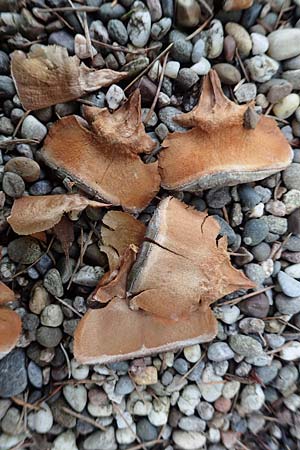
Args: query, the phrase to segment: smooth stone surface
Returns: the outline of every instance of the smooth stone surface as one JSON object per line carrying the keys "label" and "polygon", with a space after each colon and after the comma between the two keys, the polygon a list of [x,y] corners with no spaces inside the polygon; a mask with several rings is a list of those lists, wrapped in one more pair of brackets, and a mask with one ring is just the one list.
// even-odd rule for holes
{"label": "smooth stone surface", "polygon": [[210,59],[214,59],[219,57],[222,52],[223,48],[224,38],[224,33],[223,26],[220,20],[214,18],[210,23],[209,29],[201,32],[199,36],[204,41],[205,45],[205,52],[204,56]]}
{"label": "smooth stone surface", "polygon": [[269,48],[268,53],[270,56],[278,61],[281,61],[287,59],[292,58],[300,54],[300,29],[288,29],[282,29],[271,32],[268,36],[269,44]]}
{"label": "smooth stone surface", "polygon": [[201,57],[199,61],[195,64],[191,66],[191,70],[192,70],[199,75],[206,75],[209,71],[211,69],[211,65],[209,61],[206,58],[202,57]]}
{"label": "smooth stone surface", "polygon": [[265,396],[263,391],[261,387],[257,384],[252,384],[254,385],[249,385],[245,386],[241,394],[241,406],[243,410],[246,414],[248,414],[252,412],[260,410],[260,409],[263,405],[265,400]]}
{"label": "smooth stone surface", "polygon": [[170,78],[175,79],[177,78],[180,67],[180,63],[177,61],[168,61],[166,65],[165,74],[167,76]]}
{"label": "smooth stone surface", "polygon": [[285,269],[285,273],[286,273],[290,276],[294,278],[299,279],[300,277],[300,263],[299,263],[297,264],[296,264],[289,266]]}
{"label": "smooth stone surface", "polygon": [[58,297],[62,297],[64,292],[62,281],[60,274],[58,270],[53,268],[48,271],[45,276],[43,282],[44,286],[49,293],[53,295]]}
{"label": "smooth stone surface", "polygon": [[217,72],[219,76],[222,83],[230,85],[234,85],[238,83],[241,79],[241,75],[239,71],[235,67],[230,64],[226,63],[218,63],[213,66],[213,67]]}
{"label": "smooth stone surface", "polygon": [[176,6],[176,21],[179,26],[186,27],[188,28],[197,26],[200,20],[201,16],[201,10],[200,6],[196,0],[178,0]]}
{"label": "smooth stone surface", "polygon": [[246,299],[239,303],[239,307],[242,313],[257,318],[265,318],[268,314],[269,309],[270,307],[269,302],[267,296],[263,293],[262,293],[247,299]]}
{"label": "smooth stone surface", "polygon": [[249,55],[252,48],[252,42],[249,34],[245,28],[237,23],[233,22],[228,22],[225,26],[226,33],[234,38],[235,41],[241,58],[245,58]]}
{"label": "smooth stone surface", "polygon": [[29,380],[32,385],[38,389],[39,389],[42,387],[43,383],[43,378],[41,369],[34,361],[30,361],[27,368],[28,376]]}
{"label": "smooth stone surface", "polygon": [[235,95],[239,103],[245,103],[250,102],[250,101],[255,99],[257,93],[257,89],[255,84],[253,83],[245,83],[239,87],[235,92]]}
{"label": "smooth stone surface", "polygon": [[243,239],[246,245],[253,246],[255,246],[262,242],[266,237],[269,231],[269,229],[267,223],[262,219],[251,219],[246,222],[246,223],[244,228]]}
{"label": "smooth stone surface", "polygon": [[5,165],[5,172],[12,172],[18,174],[24,181],[28,182],[32,182],[37,181],[40,175],[40,168],[37,162],[31,159],[22,156],[20,157],[11,158]]}
{"label": "smooth stone surface", "polygon": [[47,404],[48,403],[42,403],[39,411],[34,412],[29,415],[28,420],[29,427],[34,431],[41,434],[48,433],[52,427],[53,423],[53,416],[51,410]]}
{"label": "smooth stone surface", "polygon": [[24,193],[25,189],[25,184],[23,180],[18,174],[11,172],[5,172],[3,176],[2,185],[3,191],[9,196],[13,198],[17,198],[21,197]]}
{"label": "smooth stone surface", "polygon": [[298,94],[293,93],[288,95],[274,105],[273,110],[274,114],[279,118],[282,119],[286,119],[290,117],[295,112],[298,107],[300,103],[300,98]]}
{"label": "smooth stone surface", "polygon": [[210,360],[216,362],[228,360],[234,357],[234,353],[226,342],[215,342],[208,347],[208,351],[207,355]]}
{"label": "smooth stone surface", "polygon": [[117,109],[125,98],[125,95],[123,89],[121,89],[118,85],[112,84],[109,88],[106,94],[106,99],[108,106],[111,110],[113,110]]}
{"label": "smooth stone surface", "polygon": [[149,12],[145,5],[141,1],[136,1],[133,5],[134,10],[130,17],[127,27],[129,38],[133,45],[140,48],[146,46],[150,36],[151,26],[151,17]]}
{"label": "smooth stone surface", "polygon": [[116,442],[114,428],[111,426],[106,429],[106,431],[97,431],[93,433],[86,438],[83,443],[83,449],[86,450],[117,450],[117,444]]}
{"label": "smooth stone surface", "polygon": [[27,375],[25,363],[25,352],[21,349],[15,349],[2,359],[0,361],[0,371],[1,375],[0,380],[0,397],[7,398],[18,395],[24,391],[27,385]]}
{"label": "smooth stone surface", "polygon": [[63,336],[62,335],[62,331],[58,328],[54,328],[42,326],[37,331],[36,338],[38,343],[44,347],[48,348],[52,348],[58,346]]}
{"label": "smooth stone surface", "polygon": [[78,412],[82,412],[86,405],[87,401],[87,392],[86,388],[82,385],[66,385],[63,389],[63,394],[66,400],[69,404],[71,408]]}
{"label": "smooth stone surface", "polygon": [[54,440],[52,450],[78,450],[78,448],[76,444],[76,438],[73,432],[69,430],[70,431],[67,431],[62,433]]}
{"label": "smooth stone surface", "polygon": [[57,327],[61,325],[63,321],[64,318],[62,310],[60,306],[58,305],[53,304],[46,306],[42,312],[40,320],[41,320],[42,325],[53,327]]}
{"label": "smooth stone surface", "polygon": [[300,282],[296,280],[281,270],[278,274],[278,281],[283,293],[289,297],[299,297],[300,295]]}
{"label": "smooth stone surface", "polygon": [[202,433],[196,432],[190,432],[175,430],[172,435],[174,442],[178,447],[179,449],[186,450],[196,450],[201,448],[205,445],[206,441],[206,437]]}
{"label": "smooth stone surface", "polygon": [[289,167],[282,172],[282,176],[285,186],[289,189],[295,189],[300,191],[300,164],[298,163],[292,163]]}
{"label": "smooth stone surface", "polygon": [[255,55],[265,54],[269,47],[269,42],[267,37],[261,34],[257,33],[253,32],[255,33],[251,33],[252,47],[252,54]]}
{"label": "smooth stone surface", "polygon": [[292,70],[286,71],[282,73],[282,78],[289,82],[293,87],[294,90],[299,90],[300,88],[300,69],[295,69],[297,70]]}
{"label": "smooth stone surface", "polygon": [[183,127],[178,124],[177,123],[177,122],[173,119],[180,114],[182,114],[182,111],[172,106],[168,106],[160,109],[158,114],[161,121],[168,127],[169,131],[173,132],[176,131],[186,131],[186,128]]}
{"label": "smooth stone surface", "polygon": [[292,361],[296,360],[300,358],[300,342],[296,341],[291,341],[286,344],[285,348],[282,349],[280,353],[280,356],[283,360],[288,361]]}
{"label": "smooth stone surface", "polygon": [[28,139],[32,139],[37,141],[40,142],[43,140],[47,133],[47,129],[45,125],[44,125],[37,119],[33,116],[32,115],[28,115],[24,120],[22,124],[21,130],[21,134],[23,138]]}

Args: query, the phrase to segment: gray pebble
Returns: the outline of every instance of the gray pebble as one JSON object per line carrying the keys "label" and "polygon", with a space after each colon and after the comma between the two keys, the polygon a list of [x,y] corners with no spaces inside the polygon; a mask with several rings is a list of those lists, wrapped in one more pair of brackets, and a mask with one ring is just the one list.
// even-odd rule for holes
{"label": "gray pebble", "polygon": [[214,343],[209,346],[207,355],[210,360],[216,362],[223,361],[234,358],[234,353],[228,345],[227,343],[223,342],[217,342],[215,343]]}
{"label": "gray pebble", "polygon": [[40,142],[43,140],[47,133],[47,128],[35,117],[31,115],[28,115],[24,120],[22,124],[21,130],[21,134],[23,138],[28,139],[32,139],[37,141]]}
{"label": "gray pebble", "polygon": [[63,314],[62,310],[60,306],[55,304],[51,304],[51,305],[46,306],[42,312],[40,319],[42,325],[50,327],[57,327],[61,325],[63,321]]}
{"label": "gray pebble", "polygon": [[157,439],[158,433],[158,429],[154,426],[145,418],[143,418],[137,422],[137,426],[136,430],[138,435],[142,442],[146,442],[151,441]]}
{"label": "gray pebble", "polygon": [[169,31],[172,25],[172,21],[169,17],[165,17],[160,20],[152,25],[151,31],[151,35],[152,39],[157,40],[161,40]]}
{"label": "gray pebble", "polygon": [[40,390],[43,384],[43,379],[42,372],[40,368],[34,361],[30,361],[28,365],[27,372],[28,370],[28,376],[30,383],[36,388]]}
{"label": "gray pebble", "polygon": [[241,75],[237,68],[232,65],[228,63],[218,63],[213,66],[213,67],[217,72],[219,76],[222,83],[229,85],[236,85],[241,79]]}
{"label": "gray pebble", "polygon": [[234,352],[242,356],[248,357],[252,357],[257,356],[257,355],[262,353],[262,347],[260,343],[255,339],[249,336],[244,335],[240,334],[236,334],[238,335],[234,335],[230,336],[229,340],[229,344],[231,348],[232,348]]}
{"label": "gray pebble", "polygon": [[269,216],[265,216],[261,219],[265,221],[271,233],[281,235],[286,233],[288,226],[287,218],[274,216],[272,215],[267,215]]}
{"label": "gray pebble", "polygon": [[3,75],[8,73],[9,72],[10,62],[9,56],[3,51],[0,51],[0,75]]}
{"label": "gray pebble", "polygon": [[13,198],[17,198],[21,197],[24,193],[25,189],[25,184],[23,180],[18,174],[11,172],[5,172],[3,176],[2,184],[3,190],[7,195]]}
{"label": "gray pebble", "polygon": [[6,99],[14,96],[16,92],[14,84],[12,79],[8,76],[4,75],[0,75],[0,98],[2,99]]}
{"label": "gray pebble", "polygon": [[245,274],[246,272],[247,277],[258,285],[262,285],[266,277],[265,272],[262,267],[259,264],[251,263],[244,266]]}
{"label": "gray pebble", "polygon": [[122,22],[120,20],[116,19],[112,19],[108,21],[107,28],[110,38],[114,41],[115,41],[121,45],[126,45],[128,40],[128,34],[126,28]]}
{"label": "gray pebble", "polygon": [[267,223],[262,219],[252,219],[248,221],[247,221],[244,228],[243,239],[246,245],[253,246],[255,246],[262,242],[266,237],[269,231],[269,229]]}
{"label": "gray pebble", "polygon": [[159,119],[168,127],[169,131],[173,132],[176,131],[185,131],[186,129],[175,122],[174,117],[178,115],[182,114],[182,111],[172,106],[166,106],[168,107],[161,108],[159,111],[158,116],[159,114]]}
{"label": "gray pebble", "polygon": [[202,57],[206,56],[205,46],[205,42],[201,39],[199,39],[195,44],[193,48],[192,54],[191,58],[193,63],[198,63]]}
{"label": "gray pebble", "polygon": [[107,3],[103,3],[100,7],[99,11],[99,15],[100,19],[106,22],[111,19],[120,19],[126,12],[126,10],[122,5],[118,3],[113,5],[111,1]]}
{"label": "gray pebble", "polygon": [[239,103],[247,103],[255,99],[257,92],[257,88],[255,84],[253,83],[243,83],[235,92],[235,96]]}
{"label": "gray pebble", "polygon": [[36,338],[38,343],[44,347],[48,348],[52,348],[58,346],[63,336],[62,335],[62,331],[58,328],[53,328],[41,326],[37,331],[37,333]]}
{"label": "gray pebble", "polygon": [[206,200],[209,207],[214,208],[222,208],[227,205],[231,201],[231,197],[230,192],[228,187],[222,187],[224,188],[219,188],[208,190],[206,197]]}
{"label": "gray pebble", "polygon": [[133,12],[130,17],[127,27],[128,34],[129,38],[133,45],[140,48],[146,46],[150,36],[151,26],[151,17],[149,12],[145,5],[140,1],[136,1],[133,6],[134,6]]}
{"label": "gray pebble", "polygon": [[66,47],[70,55],[74,55],[74,37],[69,33],[63,30],[58,30],[60,31],[55,31],[50,34],[48,39],[48,43],[50,44],[54,44]]}
{"label": "gray pebble", "polygon": [[64,291],[62,283],[62,280],[59,271],[54,268],[49,270],[46,274],[44,278],[44,283],[43,281],[44,286],[50,294],[54,295],[55,296],[60,297],[63,295]]}
{"label": "gray pebble", "polygon": [[31,264],[38,259],[41,255],[41,251],[40,246],[37,240],[30,237],[22,237],[15,239],[9,243],[7,249],[9,258],[13,261],[23,264]]}
{"label": "gray pebble", "polygon": [[18,409],[14,407],[10,407],[12,408],[9,408],[1,422],[1,428],[3,433],[14,436],[18,427],[20,419],[20,413]]}
{"label": "gray pebble", "polygon": [[95,287],[98,283],[104,273],[104,269],[102,267],[94,266],[84,266],[74,275],[73,280],[73,282],[81,286]]}
{"label": "gray pebble", "polygon": [[279,361],[278,360],[274,360],[269,366],[261,367],[259,367],[255,370],[257,374],[260,378],[264,384],[268,384],[275,379],[278,373],[279,369],[281,365]]}
{"label": "gray pebble", "polygon": [[170,52],[173,59],[178,62],[186,64],[190,62],[193,48],[191,41],[188,41],[184,38],[187,36],[183,33],[179,32],[175,30],[171,32],[169,36],[170,40],[174,44]]}
{"label": "gray pebble", "polygon": [[185,359],[181,358],[177,358],[174,362],[173,366],[176,371],[180,374],[182,375],[186,373],[187,372],[189,368],[189,364],[188,363]]}
{"label": "gray pebble", "polygon": [[196,84],[199,79],[198,75],[192,69],[188,68],[182,68],[184,69],[180,69],[176,80],[181,89],[187,90],[191,88],[194,84]]}
{"label": "gray pebble", "polygon": [[0,380],[0,397],[7,398],[18,395],[24,391],[27,385],[27,375],[25,361],[25,352],[21,349],[15,349],[7,355],[2,359],[0,361],[0,371],[1,375]]}
{"label": "gray pebble", "polygon": [[257,261],[260,262],[264,261],[269,258],[271,251],[270,245],[264,242],[262,242],[256,246],[252,247],[251,251]]}
{"label": "gray pebble", "polygon": [[282,174],[284,183],[285,185],[288,189],[295,189],[300,190],[300,164],[296,163],[292,163],[288,168],[284,170]]}
{"label": "gray pebble", "polygon": [[275,60],[271,58],[266,55],[257,55],[249,59],[245,60],[245,65],[249,72],[252,80],[261,83],[265,82],[271,79],[275,75],[279,68],[279,63]]}
{"label": "gray pebble", "polygon": [[49,194],[52,190],[53,187],[51,182],[48,180],[39,180],[31,185],[29,189],[29,193],[32,195],[45,195]]}
{"label": "gray pebble", "polygon": [[97,431],[93,433],[86,438],[83,443],[83,450],[99,450],[97,449],[106,450],[117,450],[117,444],[115,438],[115,434],[114,427],[111,426],[106,429],[106,431]]}
{"label": "gray pebble", "polygon": [[240,200],[243,206],[245,206],[250,209],[254,208],[258,203],[260,203],[261,199],[260,195],[250,186],[246,184],[245,184],[238,186],[238,192]]}
{"label": "gray pebble", "polygon": [[285,366],[280,369],[277,377],[275,383],[276,388],[281,392],[284,392],[290,388],[297,380],[298,376],[298,372],[296,368],[292,365],[289,365]]}
{"label": "gray pebble", "polygon": [[300,53],[300,29],[287,28],[274,31],[268,35],[269,44],[269,48],[268,53],[270,56],[278,61],[280,61],[298,56]]}
{"label": "gray pebble", "polygon": [[131,393],[134,389],[135,388],[133,383],[129,376],[123,376],[116,382],[115,393],[118,395],[126,395]]}
{"label": "gray pebble", "polygon": [[296,280],[282,271],[280,271],[277,276],[279,284],[284,294],[288,296],[289,297],[300,297],[300,282]]}
{"label": "gray pebble", "polygon": [[12,121],[7,117],[4,116],[0,117],[0,134],[2,134],[6,136],[9,136],[13,134],[14,128]]}

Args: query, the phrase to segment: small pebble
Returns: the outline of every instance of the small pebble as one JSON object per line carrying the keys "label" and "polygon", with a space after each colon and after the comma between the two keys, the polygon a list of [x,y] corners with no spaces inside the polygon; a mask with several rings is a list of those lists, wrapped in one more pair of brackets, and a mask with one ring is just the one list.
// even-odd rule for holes
{"label": "small pebble", "polygon": [[218,63],[213,66],[213,69],[215,69],[219,76],[222,83],[230,85],[234,85],[238,83],[241,79],[241,75],[237,68],[236,68],[230,64],[226,63]]}
{"label": "small pebble", "polygon": [[255,339],[249,336],[238,334],[230,336],[229,340],[229,344],[233,351],[242,356],[248,357],[252,357],[257,356],[257,355],[262,353],[262,347],[260,343]]}
{"label": "small pebble", "polygon": [[278,274],[278,281],[283,293],[289,297],[299,297],[300,295],[300,282],[296,280],[281,270]]}
{"label": "small pebble", "polygon": [[288,95],[274,105],[273,110],[274,114],[279,118],[282,119],[286,119],[290,117],[296,110],[298,107],[300,103],[300,98],[298,94],[293,93]]}
{"label": "small pebble", "polygon": [[5,172],[3,176],[2,184],[3,190],[7,195],[13,198],[17,198],[21,197],[24,193],[25,189],[25,184],[23,180],[18,174],[11,172]]}
{"label": "small pebble", "polygon": [[268,35],[269,47],[268,54],[273,58],[279,61],[285,60],[300,55],[300,29],[295,29],[288,28],[274,31]]}
{"label": "small pebble", "polygon": [[116,110],[120,105],[125,98],[125,95],[123,89],[122,89],[118,86],[114,84],[109,87],[109,88],[106,94],[106,99],[108,106],[111,110]]}
{"label": "small pebble", "polygon": [[86,405],[87,401],[87,392],[86,388],[82,385],[78,384],[79,385],[68,385],[64,386],[63,390],[63,394],[67,402],[68,402],[72,409],[73,409],[79,413],[83,411]]}

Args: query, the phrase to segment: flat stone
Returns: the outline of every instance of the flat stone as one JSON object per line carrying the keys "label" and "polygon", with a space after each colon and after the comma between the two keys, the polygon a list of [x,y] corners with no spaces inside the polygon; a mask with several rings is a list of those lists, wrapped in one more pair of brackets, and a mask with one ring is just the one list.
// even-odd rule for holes
{"label": "flat stone", "polygon": [[207,355],[210,360],[216,362],[228,360],[233,358],[234,357],[234,353],[226,342],[215,342],[208,347],[208,350]]}
{"label": "flat stone", "polygon": [[67,431],[62,433],[54,440],[52,450],[78,450],[78,448],[76,444],[76,439],[75,435],[72,431]]}
{"label": "flat stone", "polygon": [[37,140],[39,143],[43,140],[47,133],[47,129],[45,125],[44,125],[37,119],[33,116],[32,115],[28,115],[24,120],[22,124],[21,130],[21,134],[23,138]]}
{"label": "flat stone", "polygon": [[300,282],[296,280],[281,270],[278,274],[278,281],[283,293],[289,297],[299,297],[300,295]]}
{"label": "flat stone", "polygon": [[93,433],[84,440],[83,445],[83,450],[117,450],[118,447],[116,442],[114,428],[109,426],[105,431],[97,431]]}
{"label": "flat stone", "polygon": [[20,237],[10,242],[7,249],[9,258],[13,261],[22,264],[31,264],[37,260],[42,254],[40,246],[37,240],[30,237]]}
{"label": "flat stone", "polygon": [[270,56],[278,61],[281,61],[287,59],[292,58],[300,54],[300,29],[294,28],[288,28],[286,29],[282,29],[271,32],[268,36],[269,44],[269,48],[268,53]]}
{"label": "flat stone", "polygon": [[48,433],[52,427],[53,423],[53,417],[52,412],[47,403],[42,403],[40,408],[37,412],[32,412],[28,417],[28,424],[30,428],[38,433],[43,434]]}
{"label": "flat stone", "polygon": [[128,34],[129,38],[133,45],[140,48],[146,46],[150,36],[151,26],[151,17],[149,12],[145,5],[141,1],[136,1],[133,6],[134,6],[133,12],[130,17],[127,27]]}
{"label": "flat stone", "polygon": [[87,392],[86,388],[82,385],[66,385],[63,389],[63,394],[66,400],[69,404],[71,408],[80,413],[81,412],[83,411],[86,405],[87,401]]}
{"label": "flat stone", "polygon": [[298,190],[300,191],[300,164],[298,163],[292,163],[288,168],[283,171],[282,175],[285,186],[289,189],[293,189]]}
{"label": "flat stone", "polygon": [[173,440],[176,445],[179,449],[186,450],[197,450],[201,448],[205,445],[206,441],[206,438],[204,434],[197,432],[191,432],[175,430],[172,435]]}
{"label": "flat stone", "polygon": [[7,398],[18,395],[24,391],[27,385],[27,375],[25,363],[25,355],[23,349],[15,349],[7,355],[2,359],[0,361],[0,371],[1,375],[0,380],[0,397]]}
{"label": "flat stone", "polygon": [[262,353],[262,347],[260,343],[255,339],[249,336],[238,334],[230,336],[229,340],[229,344],[233,351],[238,354],[242,356],[248,357],[252,357]]}

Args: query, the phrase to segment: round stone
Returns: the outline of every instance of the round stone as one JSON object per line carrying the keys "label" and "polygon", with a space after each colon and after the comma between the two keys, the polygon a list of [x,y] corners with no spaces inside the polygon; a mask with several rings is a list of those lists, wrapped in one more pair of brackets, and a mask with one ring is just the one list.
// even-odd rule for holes
{"label": "round stone", "polygon": [[110,38],[114,41],[123,46],[127,44],[128,38],[128,34],[126,28],[122,22],[121,20],[115,19],[110,19],[107,25],[107,28]]}
{"label": "round stone", "polygon": [[32,115],[28,115],[24,120],[22,124],[21,131],[22,138],[35,140],[39,142],[43,140],[47,133],[47,129],[45,125],[44,125],[37,119],[33,116]]}
{"label": "round stone", "polygon": [[48,433],[52,427],[53,423],[53,416],[51,411],[49,407],[45,402],[40,405],[40,409],[36,412],[30,414],[28,418],[28,423],[30,428],[34,431],[41,434]]}
{"label": "round stone", "polygon": [[27,372],[28,370],[28,377],[31,384],[38,389],[42,389],[41,388],[43,384],[43,379],[42,372],[40,368],[34,361],[30,361],[28,365]]}
{"label": "round stone", "polygon": [[27,375],[25,363],[25,352],[21,349],[15,349],[7,355],[2,359],[0,361],[0,371],[1,375],[0,380],[0,397],[7,398],[18,395],[24,391],[27,386]]}
{"label": "round stone", "polygon": [[137,426],[136,431],[137,429],[137,434],[143,443],[144,442],[148,442],[157,439],[158,433],[158,429],[154,426],[153,426],[145,417],[137,422]]}
{"label": "round stone", "polygon": [[241,406],[243,410],[246,414],[248,414],[252,412],[260,410],[260,409],[263,405],[265,400],[265,396],[263,391],[261,387],[257,384],[252,384],[254,385],[249,385],[245,386],[242,392],[241,397]]}
{"label": "round stone", "polygon": [[18,174],[24,181],[29,182],[33,182],[39,179],[40,173],[40,167],[37,162],[31,159],[24,157],[16,157],[10,159],[5,165],[4,172],[10,172]]}
{"label": "round stone", "polygon": [[271,58],[264,54],[262,55],[257,55],[249,59],[245,60],[245,65],[249,72],[251,79],[260,83],[263,83],[271,79],[275,75],[279,68],[279,63],[275,59]]}
{"label": "round stone", "polygon": [[245,58],[249,55],[252,48],[252,42],[249,34],[245,28],[237,23],[233,22],[229,22],[225,25],[225,29],[227,33],[227,34],[233,37],[236,43],[239,54],[241,58]]}
{"label": "round stone", "polygon": [[51,305],[46,306],[42,312],[40,320],[41,320],[42,325],[52,327],[57,327],[61,325],[63,321],[63,314],[62,310],[60,306],[55,304],[51,304]]}
{"label": "round stone", "polygon": [[230,85],[236,85],[241,79],[241,75],[237,68],[236,69],[233,65],[226,63],[218,63],[213,66],[213,69],[215,69],[219,76],[222,83]]}
{"label": "round stone", "polygon": [[289,297],[299,297],[300,295],[300,282],[296,280],[281,270],[278,274],[278,281],[283,293]]}
{"label": "round stone", "polygon": [[206,58],[202,57],[197,63],[191,66],[191,70],[192,70],[198,75],[202,76],[207,74],[211,68],[211,64],[210,63]]}
{"label": "round stone", "polygon": [[36,338],[38,343],[44,347],[48,348],[52,348],[58,346],[62,338],[62,331],[58,328],[53,328],[42,326],[37,331],[37,333]]}
{"label": "round stone", "polygon": [[67,431],[59,434],[54,441],[53,444],[52,450],[78,450],[78,448],[76,444],[76,438],[74,433],[70,430]]}
{"label": "round stone", "polygon": [[274,114],[279,118],[282,119],[286,119],[290,117],[295,112],[298,107],[300,103],[300,98],[298,94],[293,93],[288,95],[274,105],[273,110]]}
{"label": "round stone", "polygon": [[285,186],[289,189],[293,189],[298,190],[300,191],[300,164],[298,163],[292,163],[288,168],[283,171],[282,175]]}
{"label": "round stone", "polygon": [[129,38],[133,45],[140,48],[146,46],[150,36],[151,26],[151,17],[149,12],[145,5],[139,1],[134,2],[134,8],[129,21],[127,27]]}
{"label": "round stone", "polygon": [[53,268],[48,271],[45,276],[43,282],[45,287],[49,293],[53,295],[58,297],[62,297],[64,291],[60,274],[58,270]]}
{"label": "round stone", "polygon": [[261,34],[257,33],[253,32],[255,33],[251,33],[252,47],[252,54],[255,55],[260,55],[266,53],[269,47],[269,42],[267,37]]}
{"label": "round stone", "polygon": [[296,28],[289,28],[285,29],[282,29],[271,32],[268,36],[269,46],[268,54],[273,58],[280,61],[294,57],[300,55],[300,29]]}
{"label": "round stone", "polygon": [[18,198],[22,196],[25,190],[25,184],[23,180],[18,174],[11,172],[5,172],[3,176],[2,184],[3,190],[7,195],[13,198]]}
{"label": "round stone", "polygon": [[197,76],[196,72],[189,68],[182,68],[184,69],[180,69],[176,80],[181,89],[189,89],[195,84],[196,84],[199,79],[198,74]]}
{"label": "round stone", "polygon": [[233,358],[234,357],[234,353],[226,342],[215,342],[209,346],[207,354],[208,358],[212,361],[217,362],[228,360]]}
{"label": "round stone", "polygon": [[39,243],[36,239],[29,237],[22,237],[15,239],[9,243],[7,249],[9,258],[13,261],[22,264],[31,264],[35,262],[41,255],[41,249]]}
{"label": "round stone", "polygon": [[106,100],[109,108],[113,110],[117,109],[125,98],[125,95],[123,89],[118,86],[114,84],[109,87],[109,88],[106,94]]}
{"label": "round stone", "polygon": [[172,435],[173,440],[176,445],[179,448],[183,450],[197,450],[205,445],[206,441],[206,438],[204,434],[197,432],[191,432],[175,430]]}
{"label": "round stone", "polygon": [[86,388],[82,385],[78,384],[80,385],[68,385],[64,386],[63,390],[63,394],[66,400],[71,407],[73,409],[79,413],[83,411],[86,405],[87,401],[87,392]]}
{"label": "round stone", "polygon": [[195,344],[184,348],[184,355],[188,362],[194,363],[198,361],[200,359],[201,355],[201,348],[199,344]]}

